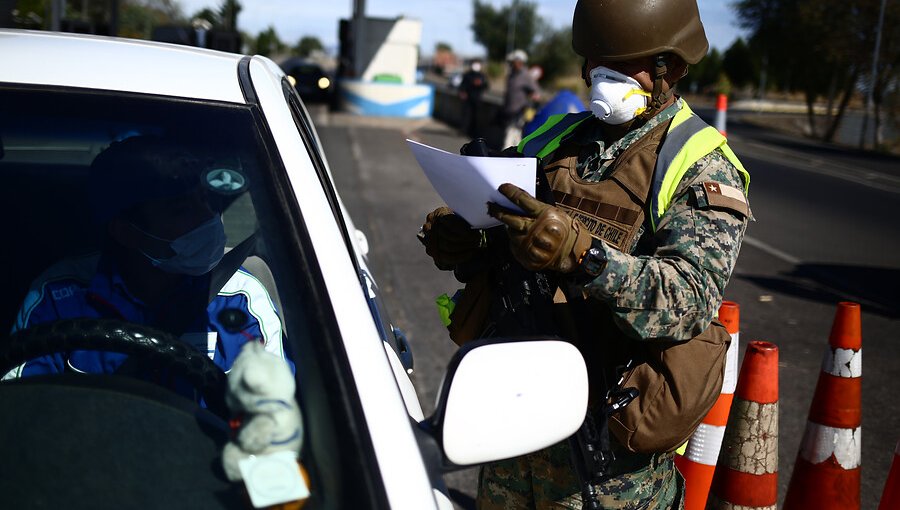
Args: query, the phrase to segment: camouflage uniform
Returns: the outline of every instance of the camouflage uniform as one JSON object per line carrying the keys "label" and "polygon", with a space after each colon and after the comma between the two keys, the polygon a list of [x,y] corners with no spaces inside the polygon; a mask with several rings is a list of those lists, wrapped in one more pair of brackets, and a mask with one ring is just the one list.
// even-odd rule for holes
{"label": "camouflage uniform", "polygon": [[[701,333],[709,324],[721,303],[724,290],[734,266],[748,219],[728,211],[709,208],[702,182],[712,182],[745,189],[739,172],[718,149],[690,167],[680,182],[671,205],[662,217],[651,243],[640,243],[630,255],[603,243],[608,262],[602,272],[583,288],[595,298],[609,304],[617,326],[631,338],[638,340],[687,340]],[[478,508],[483,510],[535,508],[581,508],[580,484],[573,467],[568,442],[563,442],[536,453],[484,466],[479,476]],[[624,450],[613,437],[612,445],[617,458],[610,467],[608,479],[595,487],[603,509],[683,509],[684,480],[674,467],[674,453],[637,454]],[[617,141],[606,141],[597,121],[589,120],[574,133],[570,141],[581,145],[596,144],[596,150],[577,165],[584,180],[600,181],[617,156],[656,126],[672,118],[681,106],[675,103]]]}

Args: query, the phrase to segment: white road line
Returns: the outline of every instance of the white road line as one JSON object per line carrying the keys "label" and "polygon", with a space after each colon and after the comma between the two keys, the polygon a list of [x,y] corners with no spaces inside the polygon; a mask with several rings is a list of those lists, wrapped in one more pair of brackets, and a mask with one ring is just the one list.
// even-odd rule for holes
{"label": "white road line", "polygon": [[749,245],[762,251],[778,259],[793,265],[797,265],[803,262],[799,258],[789,254],[770,245],[754,237],[744,235],[743,244]]}
{"label": "white road line", "polygon": [[[776,248],[756,238],[749,236],[744,236],[742,244],[751,246],[769,255],[789,264],[796,266],[804,263],[801,259]],[[868,308],[879,310],[886,310],[885,306],[828,284],[828,283],[812,278],[816,285],[838,296],[841,296],[847,300],[859,303]]]}
{"label": "white road line", "polygon": [[[764,144],[748,140],[741,137],[732,137],[732,140],[757,150],[753,151],[738,151],[747,157],[755,158],[786,166],[801,171],[822,174],[848,181],[891,193],[900,194],[900,178],[885,174],[871,171],[862,166],[858,167],[853,167],[809,157],[787,150],[777,148]],[[772,154],[762,154],[767,152]]]}

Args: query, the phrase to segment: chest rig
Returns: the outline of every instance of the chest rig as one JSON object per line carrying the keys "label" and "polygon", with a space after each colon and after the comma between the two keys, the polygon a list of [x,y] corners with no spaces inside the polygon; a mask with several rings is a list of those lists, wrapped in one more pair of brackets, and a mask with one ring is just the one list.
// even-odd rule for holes
{"label": "chest rig", "polygon": [[578,174],[577,165],[579,156],[592,148],[571,143],[563,143],[553,154],[543,168],[556,205],[582,222],[589,230],[593,237],[600,239],[626,253],[633,253],[645,221],[655,168],[661,144],[670,122],[664,122],[657,126],[623,152],[615,161],[602,180],[595,182],[584,181]]}

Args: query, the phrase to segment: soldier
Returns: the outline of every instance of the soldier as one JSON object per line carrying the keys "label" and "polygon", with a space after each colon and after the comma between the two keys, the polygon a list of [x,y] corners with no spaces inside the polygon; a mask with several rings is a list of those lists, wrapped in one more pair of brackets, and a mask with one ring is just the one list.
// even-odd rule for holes
{"label": "soldier", "polygon": [[[588,421],[596,423],[597,454],[587,464],[577,441],[566,441],[529,455],[484,466],[479,476],[478,505],[480,509],[561,508],[658,509],[683,508],[684,481],[673,465],[674,451],[698,424],[720,390],[727,336],[714,319],[735,263],[750,214],[747,198],[749,175],[718,132],[698,118],[672,88],[707,53],[708,45],[695,0],[578,0],[573,17],[573,49],[584,58],[583,77],[591,92],[591,112],[557,115],[505,154],[539,157],[538,199],[507,183],[499,190],[525,212],[514,212],[489,203],[489,212],[505,225],[478,232],[445,206],[430,213],[423,228],[426,251],[441,269],[451,269],[467,287],[457,295],[449,329],[456,343],[490,335],[558,334],[579,346],[588,364],[592,394]],[[634,374],[642,370],[661,385],[651,386]],[[663,411],[656,420],[644,410],[657,404]],[[637,391],[623,393],[623,380]],[[715,356],[704,354],[706,346],[714,346]],[[638,393],[641,400],[622,407]]]}

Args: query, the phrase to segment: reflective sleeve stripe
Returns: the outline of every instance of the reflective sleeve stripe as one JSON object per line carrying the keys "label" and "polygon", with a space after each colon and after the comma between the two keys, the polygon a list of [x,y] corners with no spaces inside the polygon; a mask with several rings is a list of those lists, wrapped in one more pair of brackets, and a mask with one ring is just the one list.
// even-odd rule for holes
{"label": "reflective sleeve stripe", "polygon": [[551,116],[539,129],[521,141],[517,148],[518,152],[528,157],[544,157],[556,150],[565,136],[572,132],[575,128],[592,115],[591,111],[568,114],[559,114]]}
{"label": "reflective sleeve stripe", "polygon": [[856,351],[849,349],[838,348],[834,350],[828,349],[823,359],[821,370],[836,377],[849,378],[861,377],[862,373],[862,349]]}
{"label": "reflective sleeve stripe", "polygon": [[687,103],[682,103],[682,108],[674,117],[668,129],[657,159],[650,193],[651,201],[650,216],[651,228],[655,230],[660,219],[669,207],[681,180],[692,165],[718,148],[739,171],[744,181],[744,194],[749,191],[749,174],[728,146],[724,136],[693,113]]}
{"label": "reflective sleeve stripe", "polygon": [[684,457],[694,462],[710,466],[715,466],[717,462],[723,439],[725,432],[725,426],[717,426],[701,423],[695,431],[687,445]]}
{"label": "reflective sleeve stripe", "polygon": [[809,421],[801,443],[800,455],[808,461],[814,464],[819,464],[827,460],[833,455],[838,464],[844,469],[854,469],[860,467],[861,451],[861,428],[840,428],[830,427]]}
{"label": "reflective sleeve stripe", "polygon": [[[698,117],[692,115],[688,118],[683,120],[675,127],[670,127],[657,158],[651,190],[651,225],[655,229],[659,220],[668,208],[678,185],[684,175],[693,163],[709,153],[724,142],[724,137]],[[676,115],[677,119],[684,111],[684,109]]]}

